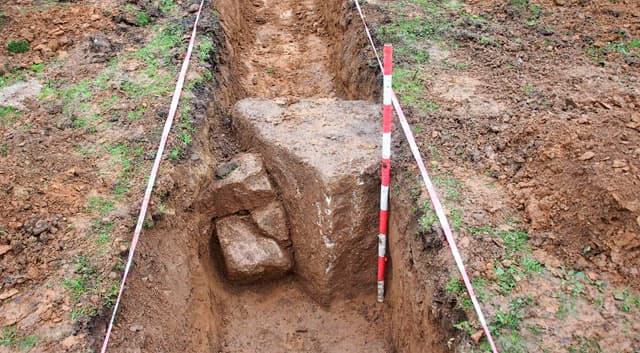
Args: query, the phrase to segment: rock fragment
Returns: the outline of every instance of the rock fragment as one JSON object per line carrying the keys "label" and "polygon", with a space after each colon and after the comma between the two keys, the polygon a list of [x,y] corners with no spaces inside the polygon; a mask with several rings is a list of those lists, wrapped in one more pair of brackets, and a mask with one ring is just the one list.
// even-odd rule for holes
{"label": "rock fragment", "polygon": [[0,256],[1,256],[7,253],[11,250],[12,250],[12,246],[10,245],[0,245]]}
{"label": "rock fragment", "polygon": [[290,254],[279,246],[275,240],[262,236],[257,228],[247,217],[235,216],[229,216],[216,221],[216,229],[224,262],[227,277],[233,281],[245,283],[281,277],[288,273],[292,267],[292,260]]}
{"label": "rock fragment", "polygon": [[24,102],[25,100],[36,97],[40,93],[43,86],[36,80],[31,80],[27,82],[18,82],[10,86],[0,89],[0,107],[12,107],[16,109],[23,110],[25,109]]}
{"label": "rock fragment", "polygon": [[584,161],[586,161],[592,159],[595,155],[595,153],[591,151],[588,151],[584,153],[579,157],[579,160]]}
{"label": "rock fragment", "polygon": [[[260,156],[256,154],[244,153],[237,156],[219,168],[226,168],[222,179],[214,178],[207,187],[203,190],[201,199],[198,203],[196,207],[208,209],[212,217],[222,217],[236,213],[245,210],[252,210],[256,208],[264,206],[275,200],[275,193],[268,176],[265,170],[263,162]],[[226,164],[232,164],[237,167],[228,169]],[[215,175],[222,175],[218,171]]]}
{"label": "rock fragment", "polygon": [[280,202],[273,202],[266,206],[255,210],[251,214],[253,220],[260,230],[267,236],[275,240],[282,245],[287,245],[290,243],[289,234],[289,230],[287,224],[285,212]]}

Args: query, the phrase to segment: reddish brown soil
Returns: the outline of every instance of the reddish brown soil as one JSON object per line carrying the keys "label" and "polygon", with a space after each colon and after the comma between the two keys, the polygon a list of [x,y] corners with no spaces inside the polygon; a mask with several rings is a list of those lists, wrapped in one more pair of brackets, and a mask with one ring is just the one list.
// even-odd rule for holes
{"label": "reddish brown soil", "polygon": [[28,68],[31,64],[46,61],[56,57],[65,58],[68,54],[68,50],[74,46],[87,35],[106,30],[110,30],[111,21],[109,7],[114,2],[104,3],[104,7],[87,4],[71,3],[67,6],[62,7],[49,4],[38,5],[31,1],[8,1],[3,3],[2,35],[7,40],[27,40],[31,50],[25,53],[10,56],[4,40],[0,50],[0,55],[3,59],[0,63],[0,70],[8,70],[14,67]]}
{"label": "reddish brown soil", "polygon": [[[489,46],[462,39],[460,52],[454,55],[470,65],[460,82],[460,74],[437,72],[434,83],[435,99],[442,100],[445,111],[434,119],[439,122],[437,141],[473,162],[475,168],[487,170],[505,182],[519,207],[524,208],[533,235],[543,248],[580,267],[618,273],[628,280],[636,282],[640,273],[639,174],[638,156],[640,147],[638,85],[638,53],[625,57],[616,51],[605,57],[602,64],[589,57],[589,48],[605,48],[607,43],[639,37],[640,6],[631,2],[591,1],[584,5],[566,1],[566,6],[558,6],[551,2],[540,2],[543,13],[538,24],[532,27],[522,24],[527,15],[519,15],[517,8],[501,2],[470,4],[468,12],[491,19],[489,25],[480,29],[469,27],[461,30],[480,36],[492,37],[504,45]],[[472,93],[471,97],[458,95],[464,88]],[[476,112],[469,103],[482,106],[486,107]],[[593,153],[593,157],[585,161],[585,153]],[[515,43],[514,38],[521,38],[521,43]],[[544,32],[549,27],[553,33]]]}
{"label": "reddish brown soil", "polygon": [[[444,155],[427,154],[434,170],[452,174],[463,183],[464,226],[499,225],[508,217],[525,219],[534,253],[547,269],[540,277],[523,279],[513,291],[530,296],[538,306],[525,312],[526,329],[521,330],[528,351],[564,351],[582,337],[598,340],[601,351],[632,352],[639,351],[637,309],[622,311],[614,290],[637,287],[640,268],[640,176],[640,115],[638,57],[615,51],[602,55],[611,42],[640,37],[638,1],[538,1],[544,12],[535,25],[526,25],[528,15],[506,1],[472,1],[462,4],[466,12],[488,19],[487,23],[463,22],[442,35],[457,48],[433,47],[430,64],[420,72],[428,99],[438,103],[441,109],[427,115],[408,105],[412,122],[424,130],[417,135],[425,153],[433,145]],[[444,289],[453,273],[450,256],[439,235],[428,237],[416,225],[414,198],[424,198],[413,179],[416,170],[399,141],[396,145],[397,184],[407,188],[394,194],[388,302],[376,307],[371,296],[357,296],[322,307],[306,296],[293,278],[254,287],[228,286],[219,270],[208,211],[191,207],[216,165],[240,151],[229,128],[229,107],[243,96],[376,98],[379,80],[358,21],[348,1],[263,1],[243,2],[220,0],[215,4],[223,23],[213,20],[210,6],[204,20],[206,34],[214,37],[215,57],[208,64],[195,58],[191,78],[214,72],[214,80],[187,95],[193,101],[194,144],[181,152],[181,161],[164,164],[153,209],[154,227],[145,231],[113,337],[112,352],[251,352],[258,351],[359,352],[367,350],[405,352],[477,351],[477,345],[452,326],[469,317]],[[35,338],[34,352],[82,352],[99,346],[110,310],[105,300],[121,275],[118,259],[126,254],[139,199],[169,99],[166,93],[131,101],[118,83],[112,83],[107,90],[91,90],[93,113],[100,103],[116,96],[121,100],[104,114],[121,118],[99,122],[91,130],[74,128],[59,99],[31,99],[15,124],[0,127],[0,295],[0,328],[16,330],[18,343]],[[110,55],[118,57],[133,53],[151,39],[152,29],[123,21],[125,1],[91,1],[64,4],[25,0],[0,3],[0,75],[44,61],[46,67],[41,74],[19,71],[28,77],[61,83],[60,89],[107,72],[110,63],[90,52],[90,36],[102,33],[115,45]],[[492,278],[494,264],[506,264],[504,245],[489,236],[472,235],[465,228],[457,235],[472,276]],[[122,166],[103,150],[123,143],[143,152],[131,158],[129,193],[116,199],[107,213],[90,204],[91,197],[111,198],[120,181]],[[564,267],[581,270],[604,284],[602,291],[590,281],[571,317],[558,317],[562,298],[576,288]],[[76,298],[64,281],[88,274],[99,279],[89,293]],[[374,28],[396,20],[384,7],[389,1],[370,1]],[[10,56],[5,41],[14,38],[29,39],[32,51]],[[141,73],[140,61],[129,58],[118,63],[119,77]],[[163,26],[191,18],[187,3],[180,3],[176,17],[154,19]],[[497,296],[484,303],[491,320],[511,299]],[[114,227],[106,244],[96,245],[97,223]],[[126,120],[126,114],[142,106],[146,108],[139,120]],[[176,49],[171,60],[177,65],[184,52]],[[0,346],[0,352],[16,351],[18,345]],[[49,228],[36,236],[36,228],[44,222]],[[540,339],[533,326],[546,333]],[[592,304],[602,298],[601,308]]]}

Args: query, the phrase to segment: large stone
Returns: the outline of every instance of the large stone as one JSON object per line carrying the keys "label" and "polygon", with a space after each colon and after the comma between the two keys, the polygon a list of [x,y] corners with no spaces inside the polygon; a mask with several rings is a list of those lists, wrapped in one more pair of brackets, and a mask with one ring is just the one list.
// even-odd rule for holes
{"label": "large stone", "polygon": [[264,237],[256,227],[247,217],[235,216],[229,216],[216,221],[216,230],[224,260],[225,268],[227,276],[230,280],[245,283],[260,280],[278,278],[288,273],[292,266],[292,260],[290,254],[278,245],[275,240]]}
{"label": "large stone", "polygon": [[255,223],[262,232],[267,236],[275,240],[282,245],[290,245],[289,230],[287,225],[286,214],[280,202],[275,201],[266,206],[252,211],[251,215]]}
{"label": "large stone", "polygon": [[338,293],[352,293],[359,288],[373,290],[376,279],[377,235],[379,200],[379,168],[380,114],[378,105],[360,101],[342,101],[329,99],[303,100],[289,106],[286,100],[246,99],[237,103],[233,112],[233,125],[244,147],[260,151],[270,174],[279,187],[288,217],[296,264],[295,272],[307,290],[317,301],[328,302]]}
{"label": "large stone", "polygon": [[266,205],[275,200],[275,193],[264,168],[263,162],[259,155],[248,153],[238,155],[230,161],[219,167],[214,178],[204,190],[197,207],[209,209],[212,217],[222,217],[242,211],[249,211]]}

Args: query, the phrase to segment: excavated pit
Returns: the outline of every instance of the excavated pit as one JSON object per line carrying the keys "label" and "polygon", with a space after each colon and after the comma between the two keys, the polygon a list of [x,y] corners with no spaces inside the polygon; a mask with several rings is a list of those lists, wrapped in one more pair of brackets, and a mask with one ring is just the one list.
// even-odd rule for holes
{"label": "excavated pit", "polygon": [[[259,0],[244,2],[221,0],[213,4],[220,15],[219,54],[214,90],[208,111],[210,119],[201,127],[194,153],[201,156],[198,162],[180,168],[172,178],[178,180],[172,204],[177,213],[150,230],[143,241],[115,332],[112,348],[121,352],[446,352],[446,335],[440,333],[439,314],[432,306],[434,293],[429,271],[439,266],[438,261],[423,251],[421,242],[410,235],[416,223],[404,202],[392,201],[390,254],[387,303],[375,303],[375,278],[379,187],[378,170],[379,140],[378,74],[366,65],[367,44],[349,1],[327,1]],[[263,221],[268,208],[283,208],[288,235],[279,236]],[[246,245],[228,247],[239,240]]]}

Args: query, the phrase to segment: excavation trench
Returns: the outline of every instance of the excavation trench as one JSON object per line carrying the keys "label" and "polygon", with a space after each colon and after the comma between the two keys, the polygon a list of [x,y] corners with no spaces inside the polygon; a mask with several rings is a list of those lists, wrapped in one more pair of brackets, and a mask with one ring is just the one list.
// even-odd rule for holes
{"label": "excavation trench", "polygon": [[[248,2],[221,0],[214,4],[219,14],[215,85],[207,95],[206,117],[193,150],[198,161],[187,163],[172,174],[171,201],[176,216],[166,218],[145,235],[114,335],[113,352],[445,352],[447,334],[439,323],[445,314],[433,305],[438,268],[445,259],[428,251],[414,235],[415,219],[400,195],[392,199],[390,256],[387,300],[384,306],[375,302],[375,278],[378,193],[377,161],[379,75],[367,65],[368,46],[349,2],[336,0],[327,1],[259,0]],[[221,231],[231,223],[249,224],[261,202],[282,205],[291,239],[278,244],[291,258],[290,274],[248,281],[231,281]],[[274,190],[263,199],[255,193],[227,195],[216,192],[220,167],[248,153],[261,159]],[[306,217],[317,210],[317,216]]]}

